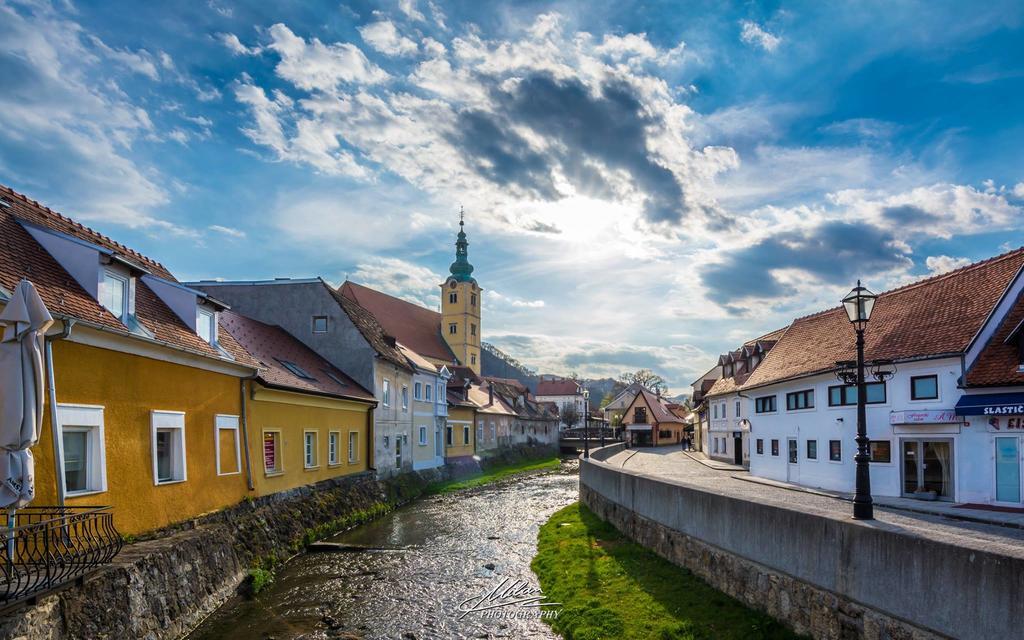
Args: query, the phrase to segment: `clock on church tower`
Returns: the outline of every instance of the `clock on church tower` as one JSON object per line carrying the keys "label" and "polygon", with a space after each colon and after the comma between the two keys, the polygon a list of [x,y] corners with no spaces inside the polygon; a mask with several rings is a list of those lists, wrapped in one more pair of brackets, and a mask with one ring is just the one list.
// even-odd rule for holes
{"label": "clock on church tower", "polygon": [[456,258],[450,267],[450,275],[441,286],[442,316],[442,333],[446,341],[460,363],[469,367],[479,376],[481,369],[481,322],[482,290],[472,276],[474,268],[468,261],[468,243],[464,228],[464,215],[460,213],[460,228],[456,243]]}

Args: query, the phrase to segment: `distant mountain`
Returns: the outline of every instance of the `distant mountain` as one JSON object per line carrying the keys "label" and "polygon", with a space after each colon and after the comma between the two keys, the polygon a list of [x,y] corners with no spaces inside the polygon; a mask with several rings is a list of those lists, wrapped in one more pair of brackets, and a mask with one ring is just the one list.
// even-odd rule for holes
{"label": "distant mountain", "polygon": [[481,356],[481,373],[485,376],[508,378],[517,380],[531,390],[535,391],[540,378],[537,372],[493,345],[483,342]]}

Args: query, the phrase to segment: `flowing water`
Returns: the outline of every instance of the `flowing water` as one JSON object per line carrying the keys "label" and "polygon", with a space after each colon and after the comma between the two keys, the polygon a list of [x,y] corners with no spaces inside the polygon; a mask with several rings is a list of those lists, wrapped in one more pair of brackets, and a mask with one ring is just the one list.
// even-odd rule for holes
{"label": "flowing water", "polygon": [[292,560],[255,599],[232,598],[191,635],[188,640],[264,640],[354,638],[558,638],[536,615],[537,608],[506,606],[485,611],[464,611],[486,594],[516,585],[522,593],[538,587],[529,565],[535,553],[538,527],[554,512],[578,499],[576,468],[574,461],[564,463],[560,473],[528,476],[477,489],[423,499],[392,512],[378,520],[335,537],[331,541],[370,549],[352,552],[307,553]]}

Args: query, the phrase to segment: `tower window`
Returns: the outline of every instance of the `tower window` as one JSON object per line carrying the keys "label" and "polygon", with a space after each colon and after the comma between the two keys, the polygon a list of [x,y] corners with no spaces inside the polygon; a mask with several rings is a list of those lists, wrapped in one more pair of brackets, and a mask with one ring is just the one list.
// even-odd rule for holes
{"label": "tower window", "polygon": [[450,292],[449,295],[449,302],[453,304],[457,303],[457,293],[455,292]]}
{"label": "tower window", "polygon": [[457,333],[457,324],[455,323],[450,323],[449,326],[449,334],[452,335],[456,335]]}
{"label": "tower window", "polygon": [[477,335],[477,327],[475,324],[471,324],[471,329],[470,333],[472,337]]}
{"label": "tower window", "polygon": [[476,306],[477,300],[477,296],[475,293],[471,294],[471,306]]}
{"label": "tower window", "polygon": [[476,365],[477,363],[477,358],[476,354],[472,354],[471,357],[471,363],[472,365]]}

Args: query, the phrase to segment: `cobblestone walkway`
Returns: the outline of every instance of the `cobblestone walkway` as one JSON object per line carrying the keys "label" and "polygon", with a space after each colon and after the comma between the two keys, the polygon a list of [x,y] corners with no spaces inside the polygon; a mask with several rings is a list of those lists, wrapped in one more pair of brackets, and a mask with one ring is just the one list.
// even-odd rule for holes
{"label": "cobblestone walkway", "polygon": [[[733,477],[735,471],[716,470],[702,464],[675,448],[635,448],[616,453],[605,462],[610,465],[666,479],[676,483],[762,503],[833,518],[850,518],[853,506],[848,501],[828,496],[796,491],[780,487],[746,481]],[[886,508],[876,504],[875,511],[876,520],[870,526],[905,532],[922,537],[986,551],[1024,558],[1024,530],[993,525],[959,521],[936,515],[920,514]]]}

